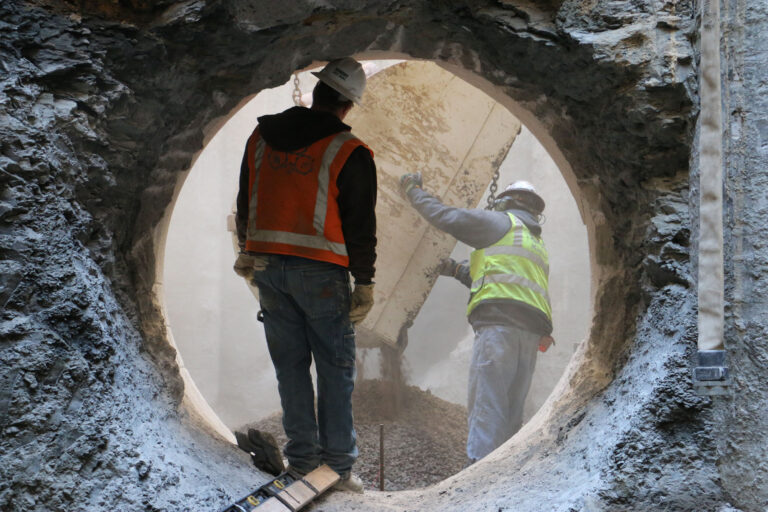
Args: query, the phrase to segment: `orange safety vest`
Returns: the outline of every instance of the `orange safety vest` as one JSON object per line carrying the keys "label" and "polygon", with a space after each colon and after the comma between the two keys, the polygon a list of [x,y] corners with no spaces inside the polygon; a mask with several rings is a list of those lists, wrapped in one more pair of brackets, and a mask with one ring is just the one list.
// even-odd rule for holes
{"label": "orange safety vest", "polygon": [[275,150],[265,143],[257,126],[247,143],[249,174],[248,224],[245,250],[253,252],[291,255],[338,264],[347,267],[349,262],[337,200],[338,196],[337,178],[348,158],[357,147],[362,146],[372,152],[365,144],[347,131],[334,134],[319,140],[307,147],[288,152]]}

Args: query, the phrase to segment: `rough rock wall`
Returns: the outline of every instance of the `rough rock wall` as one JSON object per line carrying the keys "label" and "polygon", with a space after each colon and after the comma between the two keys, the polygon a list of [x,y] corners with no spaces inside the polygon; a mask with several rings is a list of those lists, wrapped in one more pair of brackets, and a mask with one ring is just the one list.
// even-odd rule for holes
{"label": "rough rock wall", "polygon": [[[106,159],[132,161],[146,165],[137,148],[147,143],[120,129],[120,119],[112,114],[132,93],[109,72],[105,57],[121,32],[97,24],[88,26],[74,15],[55,14],[19,4],[0,5],[0,149],[0,414],[0,510],[107,510],[118,506],[134,510],[157,510],[185,501],[186,487],[178,484],[190,478],[200,487],[195,497],[196,508],[212,508],[251,485],[252,476],[230,468],[247,467],[247,460],[202,430],[184,425],[175,410],[181,391],[169,366],[173,356],[158,343],[148,352],[138,328],[139,322],[125,256],[130,245],[138,195],[146,185],[144,172],[120,174]],[[231,488],[213,472],[219,471],[234,483]],[[211,452],[217,457],[204,461]]]}
{"label": "rough rock wall", "polygon": [[[370,510],[408,505],[421,498],[423,510],[538,510],[544,501],[554,510],[714,510],[736,494],[736,474],[761,469],[758,442],[767,422],[759,410],[747,420],[741,410],[765,403],[758,367],[766,354],[758,343],[766,325],[754,303],[733,296],[732,328],[737,379],[749,392],[715,418],[710,401],[692,395],[689,373],[695,342],[695,279],[691,272],[690,235],[696,208],[688,197],[696,107],[695,61],[696,23],[692,1],[496,1],[336,0],[327,2],[193,1],[68,2],[11,0],[0,5],[0,184],[0,304],[0,429],[0,506],[5,510],[28,508],[42,494],[52,509],[105,509],[112,504],[157,511],[181,505],[191,509],[215,508],[258,478],[242,457],[209,436],[176,408],[182,389],[153,294],[156,234],[180,176],[202,144],[204,126],[259,89],[284,83],[294,69],[339,55],[383,51],[438,61],[473,72],[533,114],[570,162],[592,226],[597,287],[595,327],[565,390],[551,407],[548,423],[503,450],[442,486],[445,492],[354,498],[330,496],[327,510],[364,505]],[[765,176],[756,171],[765,154],[751,155],[746,149],[731,156],[744,187],[730,189],[735,199],[748,197]],[[729,254],[732,275],[759,292],[764,278]],[[765,496],[764,478],[750,485],[744,510],[756,510]],[[705,428],[721,421],[737,437],[715,450],[715,433]],[[745,201],[732,211],[748,214],[750,230],[758,230],[761,210]],[[740,229],[728,235],[756,247],[746,254],[761,262],[757,238]],[[759,98],[754,87],[739,100],[743,110]],[[743,5],[734,3],[734,42]],[[717,456],[727,457],[723,481],[718,474]],[[747,115],[750,129],[760,131],[761,123]]]}
{"label": "rough rock wall", "polygon": [[768,120],[768,1],[726,0],[721,11],[723,34],[723,105],[725,183],[724,208],[726,328],[725,339],[727,362],[734,377],[728,398],[718,401],[717,414],[713,429],[717,433],[719,464],[724,487],[735,504],[747,510],[763,510],[768,508],[768,395],[766,391],[768,360],[768,317],[765,297],[768,293],[768,248],[766,244],[766,226],[768,211]]}

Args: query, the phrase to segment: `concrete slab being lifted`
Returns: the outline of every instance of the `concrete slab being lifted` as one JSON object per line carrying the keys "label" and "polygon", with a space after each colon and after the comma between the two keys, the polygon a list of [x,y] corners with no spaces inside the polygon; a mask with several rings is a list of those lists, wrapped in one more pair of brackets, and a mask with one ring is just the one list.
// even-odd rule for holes
{"label": "concrete slab being lifted", "polygon": [[[521,130],[521,123],[505,108],[475,87],[430,62],[406,61],[390,67],[369,78],[362,105],[354,107],[345,120],[353,129],[353,133],[374,150],[378,180],[377,225],[377,254],[374,307],[362,324],[356,327],[357,347],[370,348],[384,344],[397,347],[400,330],[409,326],[428,296],[437,277],[435,270],[441,259],[449,256],[456,244],[456,239],[429,226],[399,193],[399,178],[403,173],[422,172],[425,189],[439,196],[447,204],[459,207],[476,207]],[[252,292],[258,298],[258,290],[251,285]],[[237,251],[236,240],[233,235],[233,248]]]}
{"label": "concrete slab being lifted", "polygon": [[409,172],[422,172],[425,189],[439,196],[447,204],[459,207],[476,207],[520,131],[521,124],[509,111],[482,92],[446,70],[427,62],[407,61],[391,67],[371,77],[361,106],[353,108],[346,120],[353,128],[353,132],[374,150],[378,174],[377,235],[378,239],[374,307],[357,331],[357,344],[361,347],[371,347],[384,343],[396,347],[401,329],[412,322],[426,299],[437,277],[435,270],[441,259],[449,256],[456,243],[456,239],[429,226],[399,194],[399,176]]}

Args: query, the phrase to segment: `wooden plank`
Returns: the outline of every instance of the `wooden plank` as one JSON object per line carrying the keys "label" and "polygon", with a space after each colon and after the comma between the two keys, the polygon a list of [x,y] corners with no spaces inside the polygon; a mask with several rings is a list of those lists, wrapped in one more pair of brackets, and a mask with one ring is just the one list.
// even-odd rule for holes
{"label": "wooden plank", "polygon": [[324,464],[306,475],[302,478],[309,483],[313,487],[321,494],[333,485],[340,480],[340,476],[333,470],[329,466]]}
{"label": "wooden plank", "polygon": [[277,496],[295,510],[298,510],[315,498],[318,495],[302,481],[296,481],[287,487],[277,495]]}
{"label": "wooden plank", "polygon": [[257,506],[255,510],[259,512],[292,512],[290,508],[287,507],[276,498],[273,497],[268,499],[268,500]]}

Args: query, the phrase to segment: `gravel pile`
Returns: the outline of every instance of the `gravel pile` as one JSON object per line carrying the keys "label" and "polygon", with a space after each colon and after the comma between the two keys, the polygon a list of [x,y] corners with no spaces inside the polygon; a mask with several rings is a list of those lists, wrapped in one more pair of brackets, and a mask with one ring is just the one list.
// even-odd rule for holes
{"label": "gravel pile", "polygon": [[[353,471],[362,478],[367,489],[379,489],[379,463],[380,425],[384,425],[384,489],[391,491],[424,487],[440,481],[461,470],[466,460],[465,447],[467,433],[465,408],[445,401],[414,386],[402,386],[399,394],[393,392],[391,384],[377,380],[367,380],[357,383],[353,397],[353,407],[360,454]],[[282,413],[278,413],[244,428],[253,428],[273,434],[282,447],[286,441],[281,422]]]}

